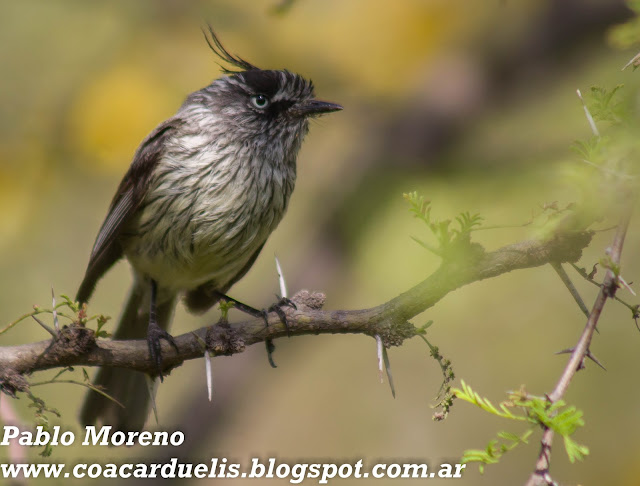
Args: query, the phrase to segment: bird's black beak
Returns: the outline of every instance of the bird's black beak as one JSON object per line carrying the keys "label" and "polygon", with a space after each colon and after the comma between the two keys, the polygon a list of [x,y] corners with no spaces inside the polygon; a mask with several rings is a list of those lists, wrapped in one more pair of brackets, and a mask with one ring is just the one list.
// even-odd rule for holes
{"label": "bird's black beak", "polygon": [[293,107],[294,115],[302,117],[315,116],[342,110],[342,106],[334,103],[313,99],[304,102],[297,106]]}

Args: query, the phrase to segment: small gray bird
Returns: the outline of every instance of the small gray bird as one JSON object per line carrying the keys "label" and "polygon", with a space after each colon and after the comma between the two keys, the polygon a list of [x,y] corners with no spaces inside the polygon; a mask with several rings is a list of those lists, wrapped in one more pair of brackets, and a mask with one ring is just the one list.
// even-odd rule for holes
{"label": "small gray bird", "polygon": [[[164,339],[176,346],[167,330],[179,296],[183,295],[187,309],[192,312],[203,312],[222,299],[233,300],[225,295],[229,288],[246,274],[255,261],[266,241],[283,217],[296,180],[296,158],[308,128],[308,118],[343,109],[337,104],[316,100],[312,83],[299,75],[283,70],[263,70],[228,52],[210,27],[210,39],[205,35],[212,52],[236,70],[223,68],[225,75],[204,88],[189,95],[175,116],[160,124],[140,145],[118,189],[94,244],[87,270],[76,297],[77,302],[87,303],[98,281],[115,262],[126,256],[133,268],[134,282],[113,339],[139,339],[146,335],[151,358],[156,362],[160,376],[162,372],[160,339]],[[141,430],[148,414],[150,401],[144,375],[127,369],[101,368],[95,382],[125,406],[125,410],[97,393],[89,393],[81,413],[81,419],[86,425],[99,421],[122,431]]]}

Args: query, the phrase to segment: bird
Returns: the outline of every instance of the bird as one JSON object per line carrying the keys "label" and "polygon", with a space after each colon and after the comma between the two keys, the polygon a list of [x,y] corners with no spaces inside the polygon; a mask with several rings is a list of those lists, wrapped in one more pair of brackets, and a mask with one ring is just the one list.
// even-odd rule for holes
{"label": "bird", "polygon": [[[221,300],[236,301],[226,295],[229,289],[249,271],[267,240],[284,216],[295,184],[297,157],[312,118],[343,109],[341,105],[316,99],[312,81],[286,69],[261,69],[226,49],[210,25],[203,33],[222,70],[222,75],[207,86],[188,95],[176,114],[158,125],[141,143],[110,204],[107,215],[96,237],[85,274],[77,292],[76,301],[83,305],[89,301],[99,280],[118,261],[126,257],[133,271],[133,283],[112,338],[121,340],[146,338],[150,356],[162,378],[161,339],[176,345],[168,330],[177,304],[181,297],[189,313],[203,313]],[[124,408],[100,394],[89,391],[79,417],[85,425],[101,422],[122,431],[141,430],[149,413],[151,399],[144,374],[127,369],[101,367],[93,383],[123,404]]]}

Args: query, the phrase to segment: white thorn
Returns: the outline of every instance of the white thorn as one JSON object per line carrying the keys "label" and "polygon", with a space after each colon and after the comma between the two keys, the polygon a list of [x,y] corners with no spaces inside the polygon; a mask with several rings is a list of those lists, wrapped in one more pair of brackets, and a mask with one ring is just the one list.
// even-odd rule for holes
{"label": "white thorn", "polygon": [[278,259],[274,254],[275,258],[276,267],[279,279],[280,291],[282,299],[283,298],[287,298],[288,294],[286,284],[284,277],[279,260]]}
{"label": "white thorn", "polygon": [[636,296],[636,295],[635,291],[631,288],[629,284],[625,281],[621,275],[618,275],[618,280],[622,285],[625,288],[633,295]]}
{"label": "white thorn", "polygon": [[207,384],[208,395],[208,399],[211,403],[212,399],[212,373],[211,356],[209,350],[206,350],[204,355],[205,361],[205,368]]}
{"label": "white thorn", "polygon": [[377,346],[378,371],[379,375],[380,383],[384,383],[383,358],[383,344],[381,339],[379,335],[375,335]]}
{"label": "white thorn", "polygon": [[145,374],[145,379],[147,386],[147,390],[149,394],[151,405],[155,418],[156,424],[159,424],[158,415],[155,398],[157,389],[158,379],[160,378],[152,379],[149,375]]}
{"label": "white thorn", "polygon": [[52,299],[52,310],[54,325],[55,330],[59,332],[60,330],[59,322],[56,307],[56,302],[54,290],[53,286],[51,287]]}
{"label": "white thorn", "polygon": [[578,96],[582,103],[585,114],[592,131],[595,136],[599,137],[600,135],[594,120],[588,109],[586,104],[579,89],[576,90]]}
{"label": "white thorn", "polygon": [[622,69],[623,71],[627,68],[632,65],[637,66],[640,62],[640,53],[637,53]]}

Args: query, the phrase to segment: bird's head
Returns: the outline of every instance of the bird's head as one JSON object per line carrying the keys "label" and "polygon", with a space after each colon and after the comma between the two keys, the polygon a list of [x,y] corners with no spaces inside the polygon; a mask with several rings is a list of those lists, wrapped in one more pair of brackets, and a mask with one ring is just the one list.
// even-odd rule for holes
{"label": "bird's head", "polygon": [[309,128],[307,119],[343,109],[340,105],[316,99],[312,82],[295,73],[285,70],[263,70],[244,60],[229,53],[222,45],[210,26],[208,36],[205,31],[205,37],[211,49],[222,62],[232,65],[232,69],[222,66],[226,76],[218,79],[204,90],[210,96],[209,103],[215,104],[215,109],[225,121],[232,124],[238,136],[256,137],[258,133],[263,136],[258,139],[267,142],[283,137],[294,141],[302,138]]}

